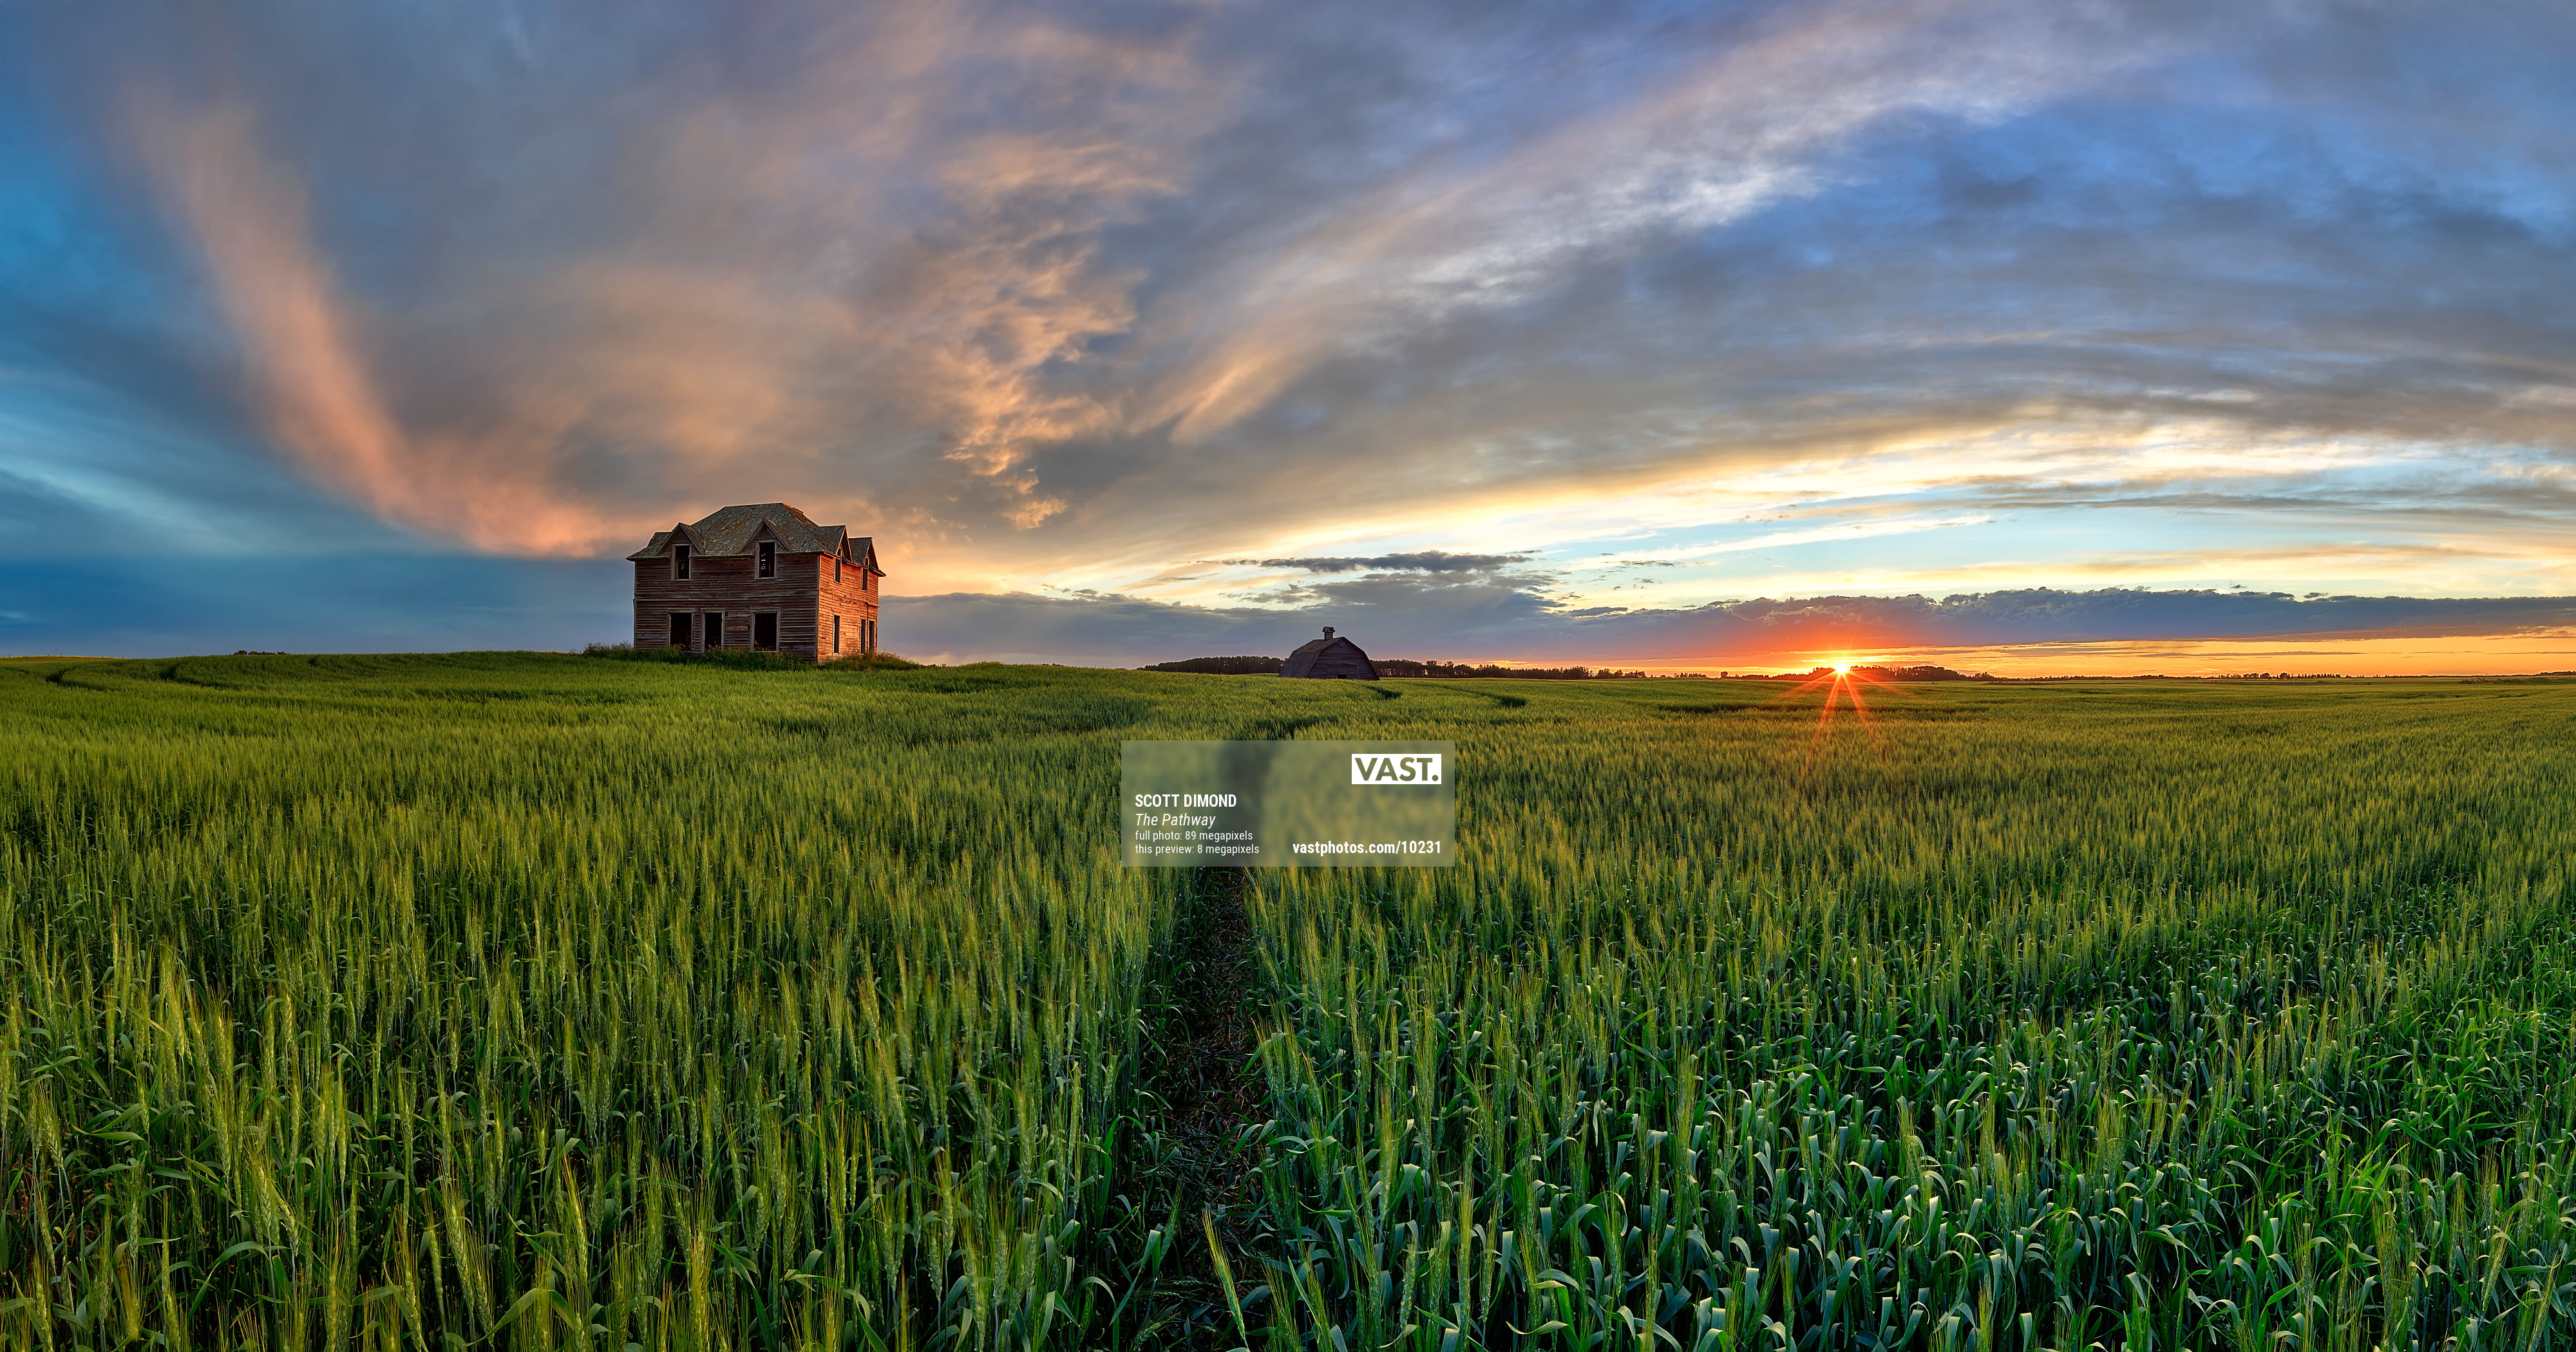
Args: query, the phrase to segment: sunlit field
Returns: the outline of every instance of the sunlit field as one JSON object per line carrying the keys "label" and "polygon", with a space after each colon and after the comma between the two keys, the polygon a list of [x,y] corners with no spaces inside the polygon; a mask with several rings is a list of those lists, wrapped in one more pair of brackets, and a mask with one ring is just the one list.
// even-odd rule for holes
{"label": "sunlit field", "polygon": [[[1722,681],[1350,683],[988,666],[914,671],[770,671],[533,655],[0,663],[0,1346],[14,1348],[1683,1348],[2527,1348],[2576,1339],[2576,684],[2342,681],[1906,685],[1820,721],[1826,691]],[[1441,738],[1457,743],[1462,864],[1450,870],[1187,872],[1116,866],[1121,738]],[[1204,1082],[1211,925],[1240,909],[1243,1113],[1210,1111]]]}

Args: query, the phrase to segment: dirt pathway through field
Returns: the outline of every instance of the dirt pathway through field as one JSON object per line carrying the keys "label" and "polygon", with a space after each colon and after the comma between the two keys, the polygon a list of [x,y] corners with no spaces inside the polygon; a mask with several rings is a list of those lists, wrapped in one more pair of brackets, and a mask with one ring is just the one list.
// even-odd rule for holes
{"label": "dirt pathway through field", "polygon": [[1197,872],[1177,940],[1170,1010],[1149,1085],[1165,1105],[1165,1182],[1179,1201],[1178,1229],[1157,1300],[1159,1320],[1175,1335],[1169,1345],[1192,1348],[1230,1348],[1239,1344],[1200,1218],[1210,1212],[1240,1288],[1261,1284],[1260,1266],[1243,1249],[1251,1213],[1259,1201],[1257,1144],[1245,1140],[1246,1128],[1264,1119],[1263,1079],[1256,1060],[1259,969],[1245,900],[1247,870],[1213,867]]}

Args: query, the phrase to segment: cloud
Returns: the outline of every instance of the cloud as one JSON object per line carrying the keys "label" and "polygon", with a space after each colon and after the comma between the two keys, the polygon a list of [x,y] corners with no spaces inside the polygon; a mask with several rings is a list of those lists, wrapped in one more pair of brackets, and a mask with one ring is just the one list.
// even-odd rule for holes
{"label": "cloud", "polygon": [[2103,7],[2042,9],[1940,0],[1802,6],[1774,11],[1699,62],[1647,85],[1644,94],[1467,164],[1420,163],[1308,222],[1300,234],[1228,279],[1233,306],[1223,342],[1172,379],[1155,408],[1184,443],[1216,434],[1262,408],[1329,356],[1387,349],[1406,335],[1473,312],[1507,308],[1564,286],[1570,274],[1605,255],[1710,230],[1825,186],[1819,163],[1848,138],[1882,121],[1912,116],[1990,121],[2143,57],[2142,38]]}
{"label": "cloud", "polygon": [[[2576,644],[2576,597],[2448,598],[2292,595],[2254,591],[2033,588],[1941,596],[1760,598],[1698,606],[1566,606],[1506,572],[1385,572],[1308,584],[1287,604],[1184,605],[1118,595],[1007,593],[888,596],[883,621],[886,646],[914,658],[945,662],[1008,660],[1126,667],[1191,656],[1286,652],[1330,623],[1378,656],[1677,669],[1802,669],[1838,655],[1936,661],[1980,669],[2098,673],[2216,670],[2475,671],[2565,670]],[[629,636],[626,563],[459,555],[350,556],[319,567],[313,557],[244,554],[216,566],[174,570],[153,559],[20,560],[7,621],[13,651],[145,656],[252,649],[310,652],[570,648]],[[438,578],[438,603],[421,605],[421,577]]]}
{"label": "cloud", "polygon": [[[150,31],[127,32],[126,106],[108,120],[130,144],[212,292],[265,435],[315,478],[381,518],[503,553],[623,549],[646,523],[744,496],[742,479],[826,513],[909,525],[917,536],[1041,522],[1064,506],[1040,486],[1031,452],[1114,423],[1114,401],[1077,378],[1098,344],[1132,327],[1137,270],[1102,259],[1104,234],[1174,187],[1175,147],[1208,85],[1188,59],[1184,11],[1114,26],[1002,7],[918,3],[799,18],[786,7],[739,25],[655,24],[640,9],[598,31],[511,29],[507,62],[474,62],[490,34],[437,33],[390,98],[362,55],[266,6],[242,7],[212,78],[196,81]],[[394,16],[353,12],[342,39],[402,42]],[[350,156],[400,142],[402,169]],[[115,19],[73,35],[104,47]]]}
{"label": "cloud", "polygon": [[964,594],[889,598],[885,622],[888,645],[911,656],[951,660],[1002,658],[1121,665],[1236,652],[1285,652],[1320,624],[1331,624],[1378,656],[1702,668],[1796,665],[1833,654],[2230,640],[2404,638],[2437,641],[2576,630],[2576,597],[2485,598],[2311,597],[2266,592],[2026,589],[1946,596],[1760,598],[1690,607],[1565,607],[1507,579],[1453,579],[1390,574],[1301,589],[1293,607],[1170,605],[1127,597]]}
{"label": "cloud", "polygon": [[233,105],[188,114],[151,104],[138,115],[154,167],[204,251],[221,300],[250,353],[259,398],[280,441],[324,477],[354,490],[378,511],[412,511],[416,492],[398,478],[407,449],[350,343],[329,276],[308,239],[301,188],[257,147],[247,110]]}
{"label": "cloud", "polygon": [[241,342],[252,396],[274,440],[324,483],[343,491],[385,520],[493,548],[549,553],[586,544],[600,533],[597,518],[588,509],[546,492],[526,461],[455,444],[418,444],[396,421],[377,388],[332,277],[309,235],[304,191],[295,176],[263,150],[250,110],[232,101],[187,111],[149,97],[133,113],[153,172],[201,250],[222,306]]}
{"label": "cloud", "polygon": [[1244,559],[1216,561],[1228,565],[1332,573],[1367,570],[1382,571],[1415,571],[1436,573],[1487,572],[1526,562],[1533,556],[1526,554],[1456,554],[1435,550],[1367,557]]}
{"label": "cloud", "polygon": [[1723,603],[1688,613],[1625,616],[1623,621],[1669,633],[1672,623],[1694,616],[1763,635],[1766,641],[1844,642],[1870,646],[1972,645],[2369,634],[2420,637],[2482,635],[2576,625],[2576,598],[2421,598],[2340,596],[2303,599],[2283,593],[2125,590],[2061,591],[2045,588],[1943,597],[1827,597]]}

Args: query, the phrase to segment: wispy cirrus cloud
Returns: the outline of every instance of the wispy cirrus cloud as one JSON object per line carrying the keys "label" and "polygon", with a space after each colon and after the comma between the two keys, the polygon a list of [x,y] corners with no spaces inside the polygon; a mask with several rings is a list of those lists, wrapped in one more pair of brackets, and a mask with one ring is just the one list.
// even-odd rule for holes
{"label": "wispy cirrus cloud", "polygon": [[1528,554],[1456,554],[1436,550],[1362,557],[1335,557],[1220,560],[1222,564],[1315,573],[1336,573],[1360,571],[1392,571],[1441,573],[1486,572],[1527,562],[1532,556]]}
{"label": "wispy cirrus cloud", "polygon": [[1989,122],[2146,58],[2160,40],[2110,7],[2076,6],[2048,11],[1944,0],[1783,8],[1746,25],[1707,60],[1662,73],[1641,95],[1535,136],[1496,156],[1466,156],[1440,145],[1348,201],[1309,217],[1294,234],[1225,276],[1222,340],[1169,380],[1153,407],[1183,443],[1210,436],[1261,409],[1328,357],[1380,350],[1467,313],[1507,309],[1560,286],[1599,259],[1723,226],[1782,200],[1821,190],[1830,174],[1820,163],[1846,139],[1884,120],[1913,116]]}
{"label": "wispy cirrus cloud", "polygon": [[236,101],[183,110],[160,98],[142,97],[130,112],[151,171],[201,252],[221,307],[240,341],[251,397],[273,440],[325,485],[344,492],[382,519],[474,544],[545,553],[589,542],[600,534],[600,518],[587,507],[550,493],[535,465],[504,448],[440,438],[418,440],[401,425],[381,394],[340,290],[311,238],[305,189],[294,173],[266,153],[251,109]]}

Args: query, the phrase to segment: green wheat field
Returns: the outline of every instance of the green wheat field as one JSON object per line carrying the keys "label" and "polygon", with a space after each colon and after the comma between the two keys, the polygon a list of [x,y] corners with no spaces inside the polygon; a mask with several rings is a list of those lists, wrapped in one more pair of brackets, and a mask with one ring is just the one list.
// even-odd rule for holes
{"label": "green wheat field", "polygon": [[[2576,1343],[2576,683],[2354,681],[1912,685],[1819,729],[1817,695],[1730,681],[1336,683],[1024,667],[802,672],[486,653],[0,665],[0,1347],[58,1349],[1557,1349],[2499,1348]],[[1456,742],[1462,864],[1440,870],[1192,872],[1117,867],[1122,738],[1439,738]]]}

